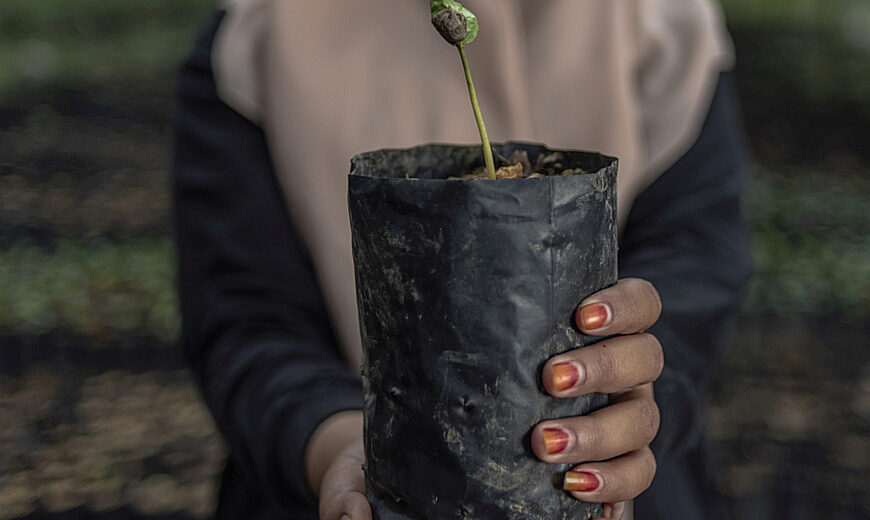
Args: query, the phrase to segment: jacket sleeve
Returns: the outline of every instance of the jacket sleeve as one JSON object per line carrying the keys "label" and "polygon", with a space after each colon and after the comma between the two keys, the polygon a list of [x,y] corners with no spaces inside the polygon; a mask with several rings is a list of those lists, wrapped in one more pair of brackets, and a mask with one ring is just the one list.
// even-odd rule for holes
{"label": "jacket sleeve", "polygon": [[289,219],[274,173],[261,129],[239,115],[218,98],[210,66],[211,35],[205,35],[180,71],[174,142],[174,183],[176,235],[179,259],[179,286],[183,326],[182,343],[186,359],[199,379],[204,397],[238,464],[252,479],[285,503],[288,492],[295,502],[314,499],[304,480],[303,457],[308,438],[320,422],[338,411],[362,408],[362,391],[359,373],[349,368],[338,351],[311,263]]}
{"label": "jacket sleeve", "polygon": [[629,214],[620,249],[620,277],[637,277],[650,280],[660,293],[663,309],[659,320],[649,331],[662,343],[666,367],[654,387],[662,418],[659,433],[652,446],[658,460],[662,462],[678,457],[697,446],[701,431],[701,406],[716,358],[729,340],[740,297],[751,270],[747,233],[741,210],[741,195],[747,181],[748,160],[738,123],[731,75],[725,74],[721,79],[699,138],[690,150],[637,198]]}

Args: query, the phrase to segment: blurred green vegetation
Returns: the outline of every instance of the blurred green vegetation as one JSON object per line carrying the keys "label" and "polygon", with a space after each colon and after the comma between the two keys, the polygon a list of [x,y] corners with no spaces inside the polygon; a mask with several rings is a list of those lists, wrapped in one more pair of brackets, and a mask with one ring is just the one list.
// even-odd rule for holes
{"label": "blurred green vegetation", "polygon": [[775,313],[785,315],[797,313],[818,316],[834,316],[857,325],[870,319],[870,176],[837,177],[823,171],[795,171],[785,168],[779,171],[771,171],[760,167],[747,195],[756,272],[743,311],[753,314]]}
{"label": "blurred green vegetation", "polygon": [[737,75],[750,141],[758,165],[746,197],[757,270],[743,310],[749,314],[794,314],[832,316],[858,325],[870,318],[870,174],[870,29],[870,3],[865,0],[723,0],[738,53]]}
{"label": "blurred green vegetation", "polygon": [[781,25],[785,24],[799,27],[805,29],[836,25],[843,23],[852,23],[844,18],[853,17],[855,9],[865,8],[866,16],[866,0],[722,0],[729,20],[733,23],[748,24]]}
{"label": "blurred green vegetation", "polygon": [[120,242],[61,239],[48,246],[25,240],[0,248],[0,326],[7,334],[36,335],[60,328],[78,335],[93,338],[111,338],[123,334],[150,336],[162,342],[171,343],[177,336],[179,325],[174,287],[174,268],[173,247],[168,237],[128,239]]}
{"label": "blurred green vegetation", "polygon": [[119,79],[146,79],[162,76],[174,68],[190,39],[195,20],[210,6],[214,4],[213,0],[3,0],[0,4],[0,92],[25,84],[62,83],[66,85],[104,83]]}
{"label": "blurred green vegetation", "polygon": [[779,164],[805,165],[810,162],[816,167],[833,171],[845,168],[867,170],[870,157],[870,4],[867,0],[725,0],[726,13],[738,52],[737,74],[750,138],[758,160],[775,170]]}

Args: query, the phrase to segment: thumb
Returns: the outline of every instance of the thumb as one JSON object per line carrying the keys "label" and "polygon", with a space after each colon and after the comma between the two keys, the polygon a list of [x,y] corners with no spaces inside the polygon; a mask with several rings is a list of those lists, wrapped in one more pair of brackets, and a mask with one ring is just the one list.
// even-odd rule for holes
{"label": "thumb", "polygon": [[321,486],[320,507],[320,519],[325,520],[372,520],[372,512],[365,495],[365,484],[362,466],[364,458],[361,438],[342,451],[335,459],[324,475]]}

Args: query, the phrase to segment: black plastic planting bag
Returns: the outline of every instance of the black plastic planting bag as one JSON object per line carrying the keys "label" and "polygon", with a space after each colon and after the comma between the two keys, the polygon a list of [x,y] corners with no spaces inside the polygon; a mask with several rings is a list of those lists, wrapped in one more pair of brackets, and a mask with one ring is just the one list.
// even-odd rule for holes
{"label": "black plastic planting bag", "polygon": [[[446,180],[483,164],[480,146],[428,145],[405,150],[383,150],[354,156],[349,179],[349,202],[359,310],[364,352],[366,486],[376,520],[518,519],[582,519],[600,516],[600,505],[581,503],[562,490],[562,476],[569,466],[542,463],[532,455],[529,439],[532,428],[543,420],[587,413],[606,404],[601,394],[558,400],[545,393],[540,381],[540,369],[549,357],[595,341],[577,330],[572,317],[581,298],[617,282],[616,159],[597,154],[562,150],[565,168],[583,168],[588,174],[495,180]],[[517,149],[527,150],[532,165],[546,147],[512,142],[493,149],[508,157]]]}

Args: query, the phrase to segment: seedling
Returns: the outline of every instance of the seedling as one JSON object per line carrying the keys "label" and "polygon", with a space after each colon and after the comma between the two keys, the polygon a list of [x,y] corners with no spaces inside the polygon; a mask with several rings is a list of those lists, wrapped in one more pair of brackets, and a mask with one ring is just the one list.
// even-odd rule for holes
{"label": "seedling", "polygon": [[432,23],[441,35],[448,43],[457,47],[461,58],[471,103],[481,139],[487,174],[489,179],[497,179],[491,147],[477,98],[466,55],[464,49],[464,45],[472,43],[479,33],[479,27],[477,17],[469,10],[454,0],[430,0]]}

